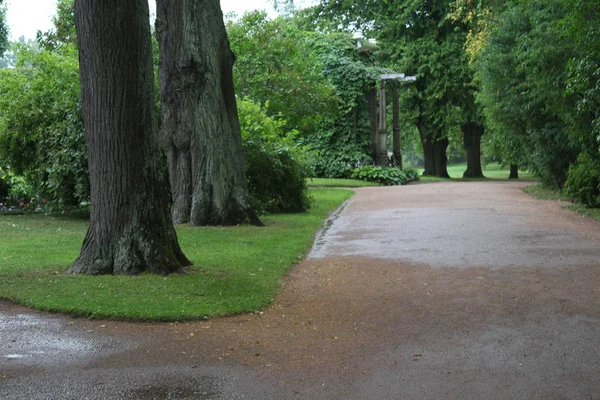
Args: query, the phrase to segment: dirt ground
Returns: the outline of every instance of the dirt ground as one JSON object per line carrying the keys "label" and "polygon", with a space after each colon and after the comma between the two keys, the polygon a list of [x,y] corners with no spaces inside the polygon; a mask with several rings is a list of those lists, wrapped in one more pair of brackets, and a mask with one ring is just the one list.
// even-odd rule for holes
{"label": "dirt ground", "polygon": [[399,187],[361,188],[316,242],[308,258],[294,267],[273,305],[262,313],[193,323],[145,324],[85,320],[34,312],[4,303],[0,305],[0,400],[17,399],[600,399],[600,223],[561,208],[561,203],[538,201],[521,191],[526,182],[450,182]]}

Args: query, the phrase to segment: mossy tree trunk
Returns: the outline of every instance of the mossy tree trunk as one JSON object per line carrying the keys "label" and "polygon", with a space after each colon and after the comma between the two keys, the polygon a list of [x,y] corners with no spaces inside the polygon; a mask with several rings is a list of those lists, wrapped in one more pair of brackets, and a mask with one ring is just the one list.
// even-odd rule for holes
{"label": "mossy tree trunk", "polygon": [[230,48],[219,0],[157,0],[156,30],[160,48],[159,80],[161,89],[163,124],[161,131],[162,145],[167,155],[173,198],[172,216],[175,223],[189,223],[193,225],[235,225],[247,220],[254,225],[263,225],[248,204],[248,188],[243,159],[240,128],[233,84],[232,69],[235,57]]}
{"label": "mossy tree trunk", "polygon": [[484,177],[481,165],[481,138],[484,132],[483,126],[474,122],[469,122],[461,125],[461,129],[463,133],[463,142],[466,150],[467,160],[467,168],[463,175],[466,178],[482,178]]}
{"label": "mossy tree trunk", "polygon": [[77,0],[75,9],[78,34],[83,116],[87,137],[92,209],[90,225],[79,256],[70,269],[69,273],[102,274],[137,274],[146,271],[159,274],[167,274],[181,271],[183,266],[190,264],[180,249],[168,209],[168,184],[159,174],[161,160],[154,111],[154,92],[148,4],[146,0],[109,0],[100,2],[95,0]]}

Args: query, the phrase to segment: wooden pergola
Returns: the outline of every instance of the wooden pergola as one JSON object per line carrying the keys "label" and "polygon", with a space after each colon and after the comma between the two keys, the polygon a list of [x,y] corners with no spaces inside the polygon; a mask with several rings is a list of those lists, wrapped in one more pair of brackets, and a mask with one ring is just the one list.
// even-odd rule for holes
{"label": "wooden pergola", "polygon": [[[371,148],[375,164],[381,166],[388,166],[390,162],[387,150],[387,121],[386,110],[387,106],[386,91],[386,82],[390,80],[394,80],[403,82],[416,81],[416,76],[407,76],[403,73],[388,73],[379,75],[379,101],[377,101],[377,91],[374,84],[369,94],[369,101],[371,120]],[[393,164],[402,168],[402,159],[400,145],[399,105],[398,89],[396,85],[393,89],[393,136]]]}

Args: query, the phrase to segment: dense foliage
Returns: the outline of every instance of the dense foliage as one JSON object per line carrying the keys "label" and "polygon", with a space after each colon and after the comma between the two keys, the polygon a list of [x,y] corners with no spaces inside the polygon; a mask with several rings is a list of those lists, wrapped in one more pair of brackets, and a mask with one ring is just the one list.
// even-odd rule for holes
{"label": "dense foliage", "polygon": [[361,47],[362,51],[357,51],[355,40],[348,33],[312,34],[311,45],[316,55],[323,62],[323,72],[335,89],[338,103],[334,117],[323,123],[316,135],[305,138],[305,142],[310,145],[314,155],[313,175],[317,177],[340,178],[348,178],[354,168],[372,163],[370,151],[370,126],[367,91],[376,80],[379,70],[374,66],[373,53],[375,49],[368,47]]}
{"label": "dense foliage", "polygon": [[569,55],[568,45],[552,25],[564,16],[564,11],[558,1],[545,1],[534,8],[523,4],[517,4],[500,13],[500,22],[491,31],[488,44],[483,48],[477,65],[481,87],[480,100],[486,112],[488,123],[493,131],[501,133],[500,139],[510,161],[522,165],[539,175],[546,183],[556,187],[563,187],[569,167],[577,157],[579,146],[569,140],[567,129],[561,117],[561,108],[569,106],[564,94],[566,73],[565,68]]}
{"label": "dense foliage", "polygon": [[46,32],[37,31],[37,42],[43,47],[49,50],[54,50],[66,44],[77,45],[77,34],[75,24],[74,6],[75,0],[58,0],[56,13],[52,19],[54,27]]}
{"label": "dense foliage", "polygon": [[232,48],[237,56],[234,72],[237,94],[242,97],[268,106],[269,115],[283,117],[287,122],[287,127],[298,131],[296,143],[310,146],[312,155],[311,159],[312,175],[324,177],[347,177],[355,166],[370,163],[369,144],[369,124],[366,92],[370,83],[374,82],[376,74],[369,52],[357,51],[356,42],[349,33],[324,34],[306,30],[299,19],[269,19],[264,12],[253,12],[247,14],[237,21],[229,21],[228,30]]}
{"label": "dense foliage", "polygon": [[[54,207],[62,209],[72,208],[90,200],[85,136],[81,116],[77,54],[72,45],[63,44],[58,49],[35,51],[23,45],[17,53],[18,60],[16,69],[0,69],[0,159],[4,160],[0,168],[0,176],[5,183],[0,186],[0,197],[5,196],[9,186],[12,200],[10,204],[30,204],[31,199],[46,200]],[[306,169],[302,152],[293,142],[294,131],[286,131],[284,119],[269,118],[259,106],[248,101],[241,101],[239,110],[243,136],[243,143],[251,196],[256,210],[263,213],[290,212],[300,212],[306,210],[310,204],[305,185]]]}
{"label": "dense foliage", "polygon": [[598,125],[600,50],[597,39],[600,28],[598,20],[598,7],[589,1],[567,0],[515,1],[500,4],[489,3],[486,7],[479,6],[480,32],[471,39],[470,51],[477,74],[479,90],[478,100],[485,107],[486,121],[491,133],[488,138],[488,146],[507,162],[523,166],[539,175],[545,183],[555,188],[563,188],[573,199],[597,207],[600,190],[597,173],[600,169],[600,141]]}
{"label": "dense foliage", "polygon": [[77,55],[73,47],[67,46],[57,52],[45,51],[36,52],[24,46],[17,51],[17,66],[13,69],[0,69],[0,158],[9,166],[12,173],[23,176],[33,188],[33,193],[26,193],[30,197],[35,195],[45,198],[61,208],[70,208],[88,200],[89,192],[85,138],[80,109],[79,73]]}
{"label": "dense foliage", "polygon": [[0,0],[0,58],[7,49],[9,45],[8,39],[9,33],[8,26],[6,22],[6,8],[4,4],[4,0]]}
{"label": "dense foliage", "polygon": [[[386,169],[373,169],[368,96],[381,72],[395,71],[417,76],[417,82],[400,84],[402,147],[409,165],[423,164],[427,173],[445,176],[445,161],[464,159],[464,146],[469,142],[464,127],[471,124],[486,125],[482,139],[485,159],[518,166],[536,173],[546,184],[562,189],[573,199],[594,207],[600,206],[600,40],[600,9],[592,0],[480,0],[430,1],[322,0],[318,6],[300,11],[288,9],[284,17],[271,19],[263,12],[252,12],[227,23],[230,40],[237,57],[234,69],[236,90],[240,98],[240,113],[248,174],[256,208],[263,212],[305,210],[309,202],[305,195],[303,176],[334,177],[396,175]],[[72,207],[88,199],[86,155],[79,106],[78,72],[72,16],[73,0],[59,0],[54,29],[37,35],[42,51],[34,45],[16,44],[7,65],[16,64],[16,69],[0,69],[0,197],[9,185],[14,196],[46,198],[59,207]],[[0,0],[0,51],[6,48],[6,28]],[[358,31],[375,42],[352,35]]]}
{"label": "dense foliage", "polygon": [[351,175],[351,179],[358,179],[367,181],[380,183],[387,186],[396,185],[402,185],[414,180],[418,179],[418,174],[416,170],[412,169],[407,169],[401,170],[394,167],[387,167],[367,165],[354,169]]}
{"label": "dense foliage", "polygon": [[227,25],[228,34],[232,49],[236,55],[236,62],[234,66],[234,78],[237,95],[242,98],[249,98],[253,101],[262,104],[268,103],[268,111],[271,116],[283,115],[287,123],[288,128],[297,130],[303,135],[314,135],[323,121],[331,117],[331,109],[336,107],[336,100],[331,86],[321,73],[322,69],[319,59],[315,57],[307,39],[307,34],[284,18],[269,19],[265,12],[256,11],[245,14],[239,21],[229,21]]}
{"label": "dense foliage", "polygon": [[257,213],[289,213],[305,211],[310,205],[310,199],[307,193],[305,160],[301,149],[295,145],[294,140],[297,131],[285,131],[285,120],[268,117],[265,111],[258,105],[247,100],[241,100],[238,104],[245,164],[248,181],[251,205]]}

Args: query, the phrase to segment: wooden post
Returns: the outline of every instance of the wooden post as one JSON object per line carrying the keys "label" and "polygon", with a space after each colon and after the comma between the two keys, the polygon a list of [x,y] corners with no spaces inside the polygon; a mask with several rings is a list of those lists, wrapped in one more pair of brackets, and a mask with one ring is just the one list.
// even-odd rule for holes
{"label": "wooden post", "polygon": [[402,169],[403,169],[400,138],[399,113],[399,97],[397,83],[393,89],[393,157],[394,165]]}
{"label": "wooden post", "polygon": [[374,82],[370,84],[368,92],[369,113],[370,125],[370,130],[371,154],[374,163],[377,163],[377,157],[378,149],[377,144],[378,142],[377,137],[378,133],[377,126],[377,94],[376,83]]}
{"label": "wooden post", "polygon": [[389,159],[387,153],[387,133],[386,110],[386,96],[385,87],[386,83],[385,80],[381,80],[380,83],[379,110],[379,130],[377,147],[378,149],[377,165],[382,166],[389,166]]}

